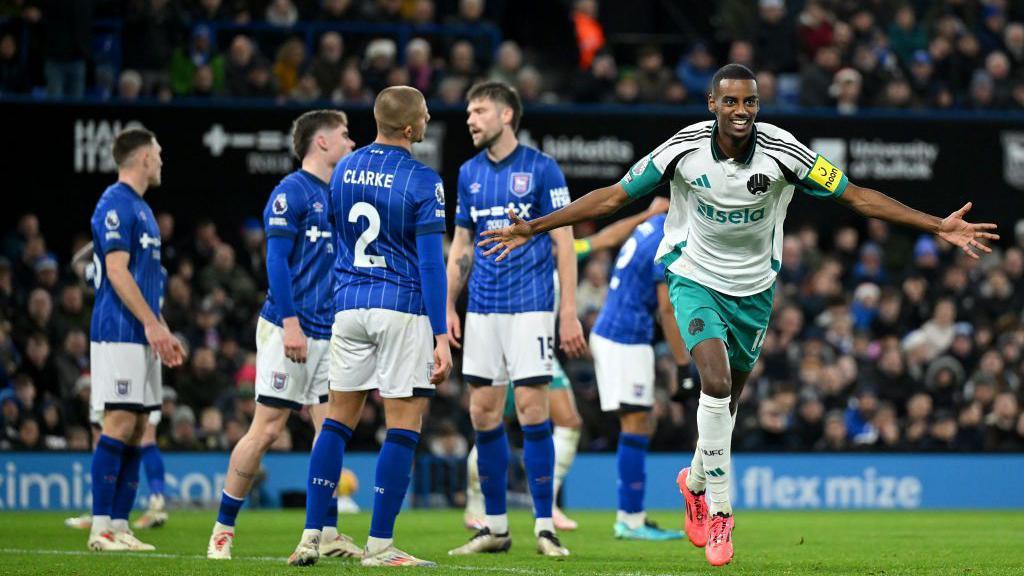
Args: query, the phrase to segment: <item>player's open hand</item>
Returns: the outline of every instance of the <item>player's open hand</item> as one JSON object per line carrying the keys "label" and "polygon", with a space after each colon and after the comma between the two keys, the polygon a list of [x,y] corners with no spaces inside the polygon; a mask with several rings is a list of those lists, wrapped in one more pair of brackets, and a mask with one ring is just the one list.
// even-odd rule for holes
{"label": "player's open hand", "polygon": [[452,358],[447,335],[437,335],[435,338],[434,363],[429,380],[433,385],[438,385],[445,381],[448,377],[452,368]]}
{"label": "player's open hand", "polygon": [[963,219],[972,206],[972,202],[968,202],[961,208],[942,220],[937,236],[950,243],[960,247],[967,255],[975,259],[979,257],[975,249],[987,253],[991,253],[991,248],[986,245],[984,240],[998,240],[1000,235],[987,231],[996,229],[997,225],[992,223],[972,224]]}
{"label": "player's open hand", "polygon": [[171,368],[179,366],[183,362],[184,352],[180,342],[172,335],[166,325],[161,322],[155,322],[145,326],[145,335],[147,340],[155,355],[161,360],[163,364]]}
{"label": "player's open hand", "polygon": [[586,342],[583,336],[583,331],[582,326],[578,318],[574,315],[569,316],[565,315],[560,315],[560,325],[559,329],[560,337],[560,348],[571,358],[578,358],[583,356],[587,350]]}
{"label": "player's open hand", "polygon": [[477,246],[484,247],[492,246],[484,253],[484,257],[500,252],[495,261],[503,261],[513,249],[524,245],[533,237],[533,232],[529,224],[518,216],[513,209],[508,209],[508,216],[512,222],[511,226],[495,230],[486,230],[480,233],[485,238],[479,242]]}
{"label": "player's open hand", "polygon": [[297,363],[305,363],[307,358],[308,351],[307,344],[307,340],[299,324],[297,317],[290,317],[283,320],[283,342],[286,358]]}
{"label": "player's open hand", "polygon": [[452,309],[447,309],[447,339],[450,345],[455,348],[462,349],[459,340],[462,336],[461,331],[461,321],[456,310]]}
{"label": "player's open hand", "polygon": [[659,214],[666,213],[669,209],[670,203],[668,198],[659,196],[655,196],[646,210],[646,214],[648,218]]}

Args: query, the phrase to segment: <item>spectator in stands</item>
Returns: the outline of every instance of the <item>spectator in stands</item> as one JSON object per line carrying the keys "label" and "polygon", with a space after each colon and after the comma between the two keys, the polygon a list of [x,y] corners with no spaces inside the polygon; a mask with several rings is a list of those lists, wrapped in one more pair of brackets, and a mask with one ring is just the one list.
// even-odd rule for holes
{"label": "spectator in stands", "polygon": [[439,74],[432,61],[430,44],[422,38],[415,38],[408,43],[406,50],[406,62],[405,69],[408,74],[408,84],[418,89],[428,98],[432,97],[437,79]]}
{"label": "spectator in stands", "polygon": [[1018,75],[1024,68],[1024,24],[1017,22],[1010,22],[1006,27],[1004,31],[1003,42],[1003,46],[1010,61],[1012,72]]}
{"label": "spectator in stands", "polygon": [[1004,47],[1003,40],[1007,23],[1006,17],[1002,8],[997,5],[989,4],[984,4],[981,8],[981,19],[980,26],[977,27],[977,35],[982,53],[989,54]]}
{"label": "spectator in stands", "polygon": [[191,451],[195,451],[202,450],[202,446],[196,437],[195,424],[196,419],[193,409],[186,405],[182,405],[177,408],[172,419],[172,428],[170,440],[167,447],[174,450]]}
{"label": "spectator in stands", "polygon": [[533,66],[525,66],[519,71],[515,85],[522,101],[527,104],[538,103],[544,101],[551,103],[555,101],[554,94],[543,91],[543,79],[540,73]]}
{"label": "spectator in stands", "polygon": [[41,22],[45,31],[45,72],[47,95],[51,98],[82,98],[85,94],[86,68],[86,60],[91,51],[94,16],[96,8],[100,0],[83,0],[72,2],[65,2],[61,0],[40,0],[37,4],[41,17]]}
{"label": "spectator in stands", "polygon": [[[742,64],[753,70],[756,66],[754,59],[754,50],[753,46],[749,41],[743,40],[734,40],[730,45],[728,56],[728,62]],[[763,102],[763,87],[760,81],[758,83],[759,93],[759,97]]]}
{"label": "spectator in stands", "polygon": [[85,305],[82,287],[78,284],[67,284],[60,290],[60,301],[54,316],[58,337],[63,337],[69,330],[78,329],[86,333],[89,329],[91,318],[91,308]]}
{"label": "spectator in stands", "polygon": [[210,66],[204,65],[198,67],[194,70],[188,95],[195,98],[207,98],[220,95],[220,88],[218,90],[216,76],[214,71]]}
{"label": "spectator in stands", "polygon": [[126,69],[121,72],[118,82],[117,98],[122,101],[131,102],[139,99],[143,88],[143,79],[140,73],[131,69]]}
{"label": "spectator in stands", "polygon": [[88,372],[90,363],[89,350],[89,342],[86,334],[81,329],[75,328],[68,332],[63,341],[63,348],[54,358],[53,362],[56,373],[56,380],[58,393],[54,398],[69,398],[73,397],[76,383],[81,376]]}
{"label": "spectator in stands", "polygon": [[[223,56],[217,53],[212,37],[212,30],[207,25],[198,25],[193,28],[191,41],[188,45],[178,46],[172,55],[169,68],[171,89],[177,95],[204,95],[221,92],[224,86],[225,78],[225,65]],[[210,77],[209,88],[196,83],[197,70],[204,67],[208,68]]]}
{"label": "spectator in stands", "polygon": [[503,82],[507,84],[514,85],[516,81],[518,74],[523,65],[522,51],[517,43],[511,40],[504,40],[498,48],[495,64],[491,68],[487,78],[492,81]]}
{"label": "spectator in stands", "polygon": [[787,15],[784,0],[758,0],[757,47],[756,51],[759,61],[759,67],[777,74],[792,73],[797,71],[798,38],[795,26],[791,18]]}
{"label": "spectator in stands", "polygon": [[190,14],[191,20],[198,23],[206,23],[227,22],[232,20],[234,15],[227,5],[221,0],[198,0],[192,8]]}
{"label": "spectator in stands", "polygon": [[[479,72],[477,66],[474,45],[466,41],[459,41],[451,46],[449,61],[449,66],[446,76],[458,78],[464,82],[466,86],[470,86],[475,83],[479,76]],[[519,78],[519,74],[517,74],[517,82]]]}
{"label": "spectator in stands", "polygon": [[0,96],[7,94],[18,94],[26,92],[30,87],[30,81],[28,73],[23,64],[22,58],[17,41],[12,33],[4,32],[0,37]]}
{"label": "spectator in stands", "polygon": [[262,57],[257,54],[255,46],[248,36],[240,34],[234,37],[230,45],[225,71],[226,86],[228,95],[235,97],[245,97],[249,95],[249,74],[259,63]]}
{"label": "spectator in stands", "polygon": [[985,443],[985,449],[991,451],[1018,451],[1024,449],[1021,436],[1017,434],[1017,426],[1019,414],[1019,403],[1015,394],[1011,392],[1005,392],[998,395],[995,399],[992,411],[986,418],[987,432]]}
{"label": "spectator in stands", "polygon": [[412,11],[412,15],[410,21],[413,25],[422,26],[433,24],[436,18],[436,8],[433,0],[415,0]]}
{"label": "spectator in stands", "polygon": [[836,100],[836,112],[845,115],[856,114],[860,109],[860,102],[863,86],[861,80],[860,73],[851,68],[844,68],[837,73],[828,89],[828,94]]}
{"label": "spectator in stands", "polygon": [[53,399],[60,399],[61,393],[57,369],[51,353],[52,349],[48,339],[43,333],[35,333],[29,337],[25,349],[25,356],[22,366],[22,374],[28,377],[29,385],[33,387],[37,396]]}
{"label": "spectator in stands", "polygon": [[129,2],[126,8],[122,36],[123,67],[137,69],[143,80],[142,92],[146,95],[154,95],[160,87],[170,85],[169,66],[174,49],[182,39],[183,23],[176,5],[169,0],[151,0],[147,2],[137,1]]}
{"label": "spectator in stands", "polygon": [[298,84],[306,57],[305,45],[299,38],[291,38],[279,47],[277,52],[272,70],[276,85],[281,95],[289,95]]}
{"label": "spectator in stands", "polygon": [[212,404],[229,386],[227,378],[216,370],[216,357],[212,349],[204,347],[194,348],[190,367],[189,374],[183,377],[177,388],[179,399],[179,405],[183,407],[191,407],[201,410]]}
{"label": "spectator in stands", "polygon": [[213,261],[200,272],[198,279],[201,290],[208,295],[218,289],[229,295],[235,306],[244,307],[254,307],[260,296],[255,283],[242,267],[236,266],[235,251],[229,244],[222,244],[216,248]]}
{"label": "spectator in stands", "polygon": [[362,73],[358,67],[354,66],[346,66],[341,75],[341,82],[337,89],[333,92],[331,98],[334,103],[339,104],[343,103],[364,104],[372,103],[373,99],[373,95],[369,88],[364,85]]}
{"label": "spectator in stands", "polygon": [[344,52],[344,44],[342,36],[338,32],[331,31],[325,33],[320,37],[318,51],[311,63],[309,70],[313,77],[321,94],[330,95],[340,84],[342,69],[342,60]]}
{"label": "spectator in stands", "polygon": [[765,399],[758,404],[757,411],[757,427],[743,434],[742,449],[753,451],[788,451],[794,449],[798,440],[791,431],[787,429],[787,414],[781,405],[773,399]]}
{"label": "spectator in stands", "polygon": [[289,92],[288,97],[289,101],[299,103],[311,103],[321,99],[321,92],[314,76],[311,73],[307,72],[301,75],[295,87]]}
{"label": "spectator in stands", "polygon": [[400,23],[402,20],[402,0],[368,0],[363,7],[362,17],[371,22],[382,23]]}
{"label": "spectator in stands", "polygon": [[847,432],[843,414],[839,410],[835,410],[828,413],[825,417],[824,424],[823,435],[816,443],[814,449],[818,451],[839,452],[849,450],[849,443],[847,439]]}
{"label": "spectator in stands", "polygon": [[831,45],[833,41],[833,15],[829,12],[817,0],[811,0],[804,7],[798,18],[798,33],[803,54],[808,58],[815,59],[817,53],[820,49]]}
{"label": "spectator in stands", "polygon": [[893,20],[888,29],[889,47],[903,63],[910,63],[914,54],[918,51],[927,49],[928,41],[927,34],[923,27],[919,25],[913,7],[907,3],[896,9]]}
{"label": "spectator in stands", "polygon": [[683,84],[689,93],[696,94],[706,94],[709,89],[711,78],[716,69],[716,64],[706,45],[697,42],[689,51],[684,58],[678,64],[675,72],[677,77]]}
{"label": "spectator in stands", "polygon": [[299,15],[298,9],[294,5],[291,0],[270,0],[265,11],[265,19],[268,24],[285,28],[291,27],[298,21]]}
{"label": "spectator in stands", "polygon": [[800,78],[801,85],[800,98],[800,106],[811,108],[827,106],[831,101],[829,88],[833,82],[834,77],[841,65],[841,57],[837,48],[826,46],[816,51],[813,64],[808,64],[802,67]]}
{"label": "spectator in stands", "polygon": [[204,450],[211,451],[223,451],[227,450],[227,441],[224,431],[223,414],[215,407],[211,406],[206,408],[201,411],[198,435],[198,440]]}
{"label": "spectator in stands", "polygon": [[899,78],[888,81],[876,105],[883,108],[898,109],[906,109],[913,108],[917,106],[909,83],[905,79]]}
{"label": "spectator in stands", "polygon": [[379,38],[370,42],[366,49],[363,66],[364,70],[364,81],[368,88],[374,93],[380,92],[387,85],[387,77],[391,70],[396,64],[396,45],[393,40],[386,38]]}
{"label": "spectator in stands", "polygon": [[1005,107],[1009,104],[1011,85],[1011,74],[1010,62],[1006,54],[1001,51],[996,50],[988,54],[985,60],[984,69],[992,80],[993,86],[993,106],[999,108]]}
{"label": "spectator in stands", "polygon": [[339,21],[350,20],[358,16],[358,9],[356,4],[351,0],[323,0],[320,3],[320,9],[317,15],[317,20],[324,21]]}
{"label": "spectator in stands", "polygon": [[662,51],[656,46],[650,45],[641,48],[638,54],[636,78],[638,84],[639,100],[643,102],[654,103],[662,100],[668,86],[672,79],[672,74],[664,65]]}
{"label": "spectator in stands", "polygon": [[597,102],[608,101],[615,92],[618,76],[618,72],[614,56],[608,52],[602,52],[597,54],[588,70],[579,73],[577,80],[573,82],[575,102]]}
{"label": "spectator in stands", "polygon": [[588,313],[602,308],[607,297],[608,287],[608,257],[590,259],[584,268],[583,277],[577,289],[577,305],[581,318]]}
{"label": "spectator in stands", "polygon": [[461,77],[448,76],[443,79],[438,86],[436,97],[444,104],[454,106],[463,104],[464,96],[468,88],[467,82]]}
{"label": "spectator in stands", "polygon": [[575,0],[572,15],[576,33],[577,44],[580,56],[579,61],[579,69],[583,71],[589,70],[596,56],[605,47],[605,39],[603,27],[598,18],[598,3],[594,0]]}

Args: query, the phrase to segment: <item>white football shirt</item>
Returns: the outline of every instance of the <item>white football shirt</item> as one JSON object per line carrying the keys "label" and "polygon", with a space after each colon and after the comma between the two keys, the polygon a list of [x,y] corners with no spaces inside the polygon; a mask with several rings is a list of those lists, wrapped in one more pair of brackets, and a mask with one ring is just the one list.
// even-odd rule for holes
{"label": "white football shirt", "polygon": [[753,144],[744,158],[732,159],[725,156],[715,141],[717,127],[715,121],[704,121],[686,127],[633,165],[620,182],[630,196],[636,198],[649,193],[666,181],[670,183],[670,208],[665,224],[665,234],[656,256],[671,272],[728,295],[745,296],[758,293],[772,286],[780,267],[784,221],[787,209],[796,189],[819,198],[839,198],[846,189],[849,180],[842,171],[795,139],[792,134],[773,125],[759,122],[752,129]]}

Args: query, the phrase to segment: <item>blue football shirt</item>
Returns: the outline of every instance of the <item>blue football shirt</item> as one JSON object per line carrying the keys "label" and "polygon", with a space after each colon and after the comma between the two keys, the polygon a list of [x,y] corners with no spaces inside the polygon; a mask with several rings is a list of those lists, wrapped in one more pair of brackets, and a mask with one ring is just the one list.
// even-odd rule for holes
{"label": "blue football shirt", "polygon": [[605,304],[596,321],[593,332],[605,338],[623,344],[649,344],[654,336],[654,313],[658,307],[657,284],[665,282],[665,267],[654,259],[664,233],[665,215],[659,213],[640,224],[619,251]]}
{"label": "blue football shirt", "polygon": [[118,251],[129,252],[128,269],[147,303],[155,315],[160,316],[160,305],[164,288],[164,273],[161,265],[160,234],[156,220],[148,204],[127,184],[119,182],[108,187],[99,199],[91,220],[93,243],[94,282],[96,293],[90,328],[90,339],[94,342],[106,342],[147,344],[143,326],[128,309],[116,293],[107,276],[105,255]]}
{"label": "blue football shirt", "polygon": [[[329,192],[327,184],[309,172],[299,170],[285,177],[272,192],[263,213],[263,221],[267,236],[288,236],[296,239],[288,259],[295,311],[302,329],[307,336],[317,339],[330,339],[334,313],[333,270],[335,253],[333,233],[328,202]],[[281,319],[272,290],[268,290],[267,299],[259,315],[276,325],[281,326]]]}
{"label": "blue football shirt", "polygon": [[[485,149],[460,166],[458,181],[458,202],[455,223],[472,231],[474,245],[480,232],[510,226],[507,211],[513,208],[519,217],[529,220],[545,215],[568,204],[571,200],[564,176],[553,158],[529,146],[519,145],[508,157],[496,163],[489,159]],[[482,255],[486,248],[476,247],[474,262],[469,281],[468,311],[478,313],[514,313],[552,310],[554,306],[553,275],[555,264],[549,233],[534,236],[524,247],[514,251],[502,263]]]}
{"label": "blue football shirt", "polygon": [[336,167],[330,183],[330,203],[337,236],[338,254],[334,271],[336,310],[379,308],[426,316],[421,288],[416,241],[417,234],[445,233],[444,191],[441,179],[437,173],[417,160],[404,148],[374,143],[358,150],[342,159]]}

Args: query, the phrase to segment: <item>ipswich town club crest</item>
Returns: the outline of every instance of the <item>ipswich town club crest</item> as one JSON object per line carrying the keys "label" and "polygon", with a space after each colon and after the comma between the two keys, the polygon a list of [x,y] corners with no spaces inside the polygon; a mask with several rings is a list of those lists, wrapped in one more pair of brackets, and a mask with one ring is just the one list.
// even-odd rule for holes
{"label": "ipswich town club crest", "polygon": [[272,386],[274,390],[281,391],[285,389],[287,384],[287,373],[273,372]]}
{"label": "ipswich town club crest", "polygon": [[512,194],[518,197],[524,196],[530,192],[532,187],[532,173],[525,173],[518,172],[514,173],[511,173],[511,190]]}
{"label": "ipswich town club crest", "polygon": [[120,379],[115,381],[115,390],[117,395],[121,397],[125,397],[129,395],[130,391],[131,381],[127,379]]}

